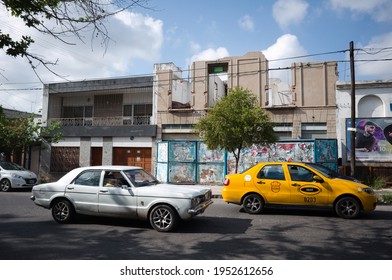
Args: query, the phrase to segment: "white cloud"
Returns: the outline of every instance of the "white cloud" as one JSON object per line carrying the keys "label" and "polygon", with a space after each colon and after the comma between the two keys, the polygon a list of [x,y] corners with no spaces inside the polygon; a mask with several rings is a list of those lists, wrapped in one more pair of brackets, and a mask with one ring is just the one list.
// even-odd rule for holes
{"label": "white cloud", "polygon": [[273,6],[273,16],[275,20],[279,25],[282,29],[286,29],[288,27],[292,24],[297,24],[301,22],[307,14],[307,10],[309,5],[306,1],[302,0],[277,0]]}
{"label": "white cloud", "polygon": [[254,22],[252,17],[248,15],[244,15],[238,22],[239,25],[243,30],[248,31],[253,31],[254,29]]}
{"label": "white cloud", "polygon": [[[307,54],[307,52],[301,44],[296,36],[291,34],[285,34],[277,39],[277,41],[273,45],[262,51],[262,52],[266,57],[269,62],[269,68],[272,69],[290,67],[292,63],[297,62],[303,62],[303,58],[294,59],[294,57],[302,56]],[[278,70],[274,71],[270,71],[270,78],[279,78],[287,81],[287,77],[290,76],[290,70]],[[293,59],[286,59],[288,58],[293,58]]]}
{"label": "white cloud", "polygon": [[[99,40],[90,41],[91,34],[85,34],[86,43],[82,43],[74,37],[68,39],[77,45],[68,45],[36,31],[28,29],[19,19],[9,17],[5,10],[0,10],[0,21],[2,28],[2,32],[8,32],[15,35],[30,34],[36,42],[31,46],[31,51],[51,61],[58,59],[58,65],[52,67],[52,70],[70,80],[77,80],[123,76],[135,74],[151,74],[153,70],[153,63],[159,61],[163,40],[163,22],[137,13],[125,11],[110,19],[106,24],[111,40],[106,50]],[[0,82],[2,91],[0,91],[0,101],[5,107],[30,112],[32,103],[38,103],[33,110],[37,112],[41,107],[42,97],[37,99],[34,95],[31,101],[27,101],[19,98],[15,91],[4,91],[4,89],[16,88],[23,88],[24,82],[28,88],[30,82],[40,82],[30,67],[26,59],[9,57],[0,51]],[[41,79],[45,82],[64,81],[48,71],[41,65],[36,69]],[[140,63],[143,60],[151,70],[147,72],[135,66],[136,62]],[[30,99],[31,94],[25,94],[26,99]],[[22,84],[14,85],[16,81]]]}
{"label": "white cloud", "polygon": [[[356,77],[364,76],[373,78],[374,79],[392,79],[390,69],[392,69],[392,61],[388,61],[384,59],[392,59],[392,49],[386,49],[384,48],[392,46],[392,32],[378,36],[373,37],[367,45],[356,47],[357,48],[365,49],[367,52],[359,51],[357,52],[355,57],[356,61]],[[370,60],[367,62],[359,61],[361,60]],[[378,60],[380,61],[373,61]]]}
{"label": "white cloud", "polygon": [[376,21],[381,22],[386,22],[392,20],[392,6],[390,0],[329,0],[330,3],[333,9],[340,11],[346,9],[355,14],[370,14]]}
{"label": "white cloud", "polygon": [[211,48],[204,50],[192,56],[192,57],[190,60],[190,62],[199,61],[217,60],[217,59],[229,56],[229,53],[227,49],[223,47],[220,47],[216,49]]}

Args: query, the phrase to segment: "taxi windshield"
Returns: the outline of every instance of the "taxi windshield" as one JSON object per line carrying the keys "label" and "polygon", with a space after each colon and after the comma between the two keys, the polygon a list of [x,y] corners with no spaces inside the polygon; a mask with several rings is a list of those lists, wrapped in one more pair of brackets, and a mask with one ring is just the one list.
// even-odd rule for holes
{"label": "taxi windshield", "polygon": [[320,164],[312,163],[306,163],[306,165],[316,170],[326,177],[330,178],[334,178],[338,177],[338,173],[331,169]]}

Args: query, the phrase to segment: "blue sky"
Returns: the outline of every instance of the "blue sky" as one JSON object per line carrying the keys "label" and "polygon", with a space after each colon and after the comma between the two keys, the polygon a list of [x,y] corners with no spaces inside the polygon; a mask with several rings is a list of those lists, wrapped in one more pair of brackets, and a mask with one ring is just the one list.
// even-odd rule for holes
{"label": "blue sky", "polygon": [[[136,8],[111,18],[107,25],[112,39],[106,50],[97,39],[91,45],[88,33],[84,44],[74,38],[69,38],[75,45],[69,46],[26,28],[20,21],[10,16],[0,7],[0,29],[13,35],[30,34],[36,41],[32,49],[36,53],[54,61],[58,58],[58,64],[52,70],[70,80],[94,79],[148,74],[152,74],[154,63],[172,62],[185,71],[194,60],[213,60],[227,56],[241,56],[250,51],[262,51],[270,62],[270,68],[286,67],[295,62],[330,61],[339,61],[339,80],[350,81],[350,73],[348,52],[340,52],[348,49],[350,41],[354,41],[356,65],[356,80],[392,80],[392,39],[392,0],[258,0],[243,0],[239,1],[211,0],[188,1],[184,0],[150,0],[149,5],[150,9]],[[65,80],[54,75],[41,66],[37,68],[39,79],[30,68],[26,60],[9,58],[0,51],[0,104],[6,108],[38,113],[42,106],[42,81],[47,83]],[[272,71],[269,76],[282,75],[282,71]]]}

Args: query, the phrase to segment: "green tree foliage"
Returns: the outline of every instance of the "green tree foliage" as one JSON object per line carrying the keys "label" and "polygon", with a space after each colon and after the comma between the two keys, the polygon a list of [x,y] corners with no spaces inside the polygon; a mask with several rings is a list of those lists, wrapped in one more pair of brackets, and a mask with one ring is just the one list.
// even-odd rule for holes
{"label": "green tree foliage", "polygon": [[207,115],[199,120],[195,127],[196,131],[200,133],[201,137],[205,142],[209,149],[225,149],[234,155],[236,162],[236,171],[237,173],[240,156],[241,149],[256,144],[270,143],[277,140],[269,117],[265,111],[257,104],[257,100],[254,94],[248,90],[238,87],[229,92],[227,96],[218,101],[212,109],[208,111]]}
{"label": "green tree foliage", "polygon": [[41,124],[34,121],[34,115],[30,115],[28,118],[22,117],[10,118],[6,116],[1,106],[0,107],[0,152],[7,160],[14,151],[20,151],[31,145],[39,145],[43,142],[56,143],[62,138],[62,134],[58,130],[60,126],[59,122],[54,122],[50,125],[46,127],[42,127]]}
{"label": "green tree foliage", "polygon": [[[37,30],[42,33],[48,34],[66,44],[71,44],[67,39],[76,37],[83,41],[82,31],[91,31],[92,38],[100,37],[105,44],[110,38],[105,25],[105,20],[109,17],[129,8],[135,6],[143,7],[149,0],[0,0],[0,4],[3,5],[12,16],[22,19],[26,26]],[[15,39],[16,34],[4,34],[0,28],[0,48],[4,50],[6,54],[15,57],[26,57],[34,68],[33,61],[41,63],[50,70],[47,66],[55,64],[29,51],[29,47],[34,43],[34,39],[29,36],[25,35]],[[56,26],[50,23],[56,22]]]}

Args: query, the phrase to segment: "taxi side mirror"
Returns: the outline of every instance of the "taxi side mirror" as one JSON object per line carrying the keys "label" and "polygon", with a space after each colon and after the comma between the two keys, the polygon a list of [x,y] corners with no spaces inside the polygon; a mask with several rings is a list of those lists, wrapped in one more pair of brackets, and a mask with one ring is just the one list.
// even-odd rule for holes
{"label": "taxi side mirror", "polygon": [[316,175],[314,175],[313,178],[314,181],[318,183],[323,183],[324,181],[320,176]]}

